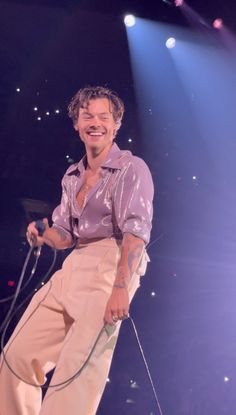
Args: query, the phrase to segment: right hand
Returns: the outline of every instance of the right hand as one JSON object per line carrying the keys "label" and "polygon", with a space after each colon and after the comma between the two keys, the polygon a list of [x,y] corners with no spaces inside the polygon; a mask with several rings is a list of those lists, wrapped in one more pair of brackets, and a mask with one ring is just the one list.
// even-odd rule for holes
{"label": "right hand", "polygon": [[[38,247],[43,245],[44,244],[44,240],[43,236],[39,236],[39,233],[35,225],[37,225],[36,224],[35,220],[28,225],[26,235],[27,240],[31,247],[32,246]],[[43,221],[45,225],[45,232],[48,228],[49,230],[49,226],[47,218],[44,218]]]}

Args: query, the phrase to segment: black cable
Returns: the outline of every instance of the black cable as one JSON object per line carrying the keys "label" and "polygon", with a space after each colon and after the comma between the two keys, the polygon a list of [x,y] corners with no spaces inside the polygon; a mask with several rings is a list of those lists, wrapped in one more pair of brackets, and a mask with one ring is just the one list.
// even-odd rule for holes
{"label": "black cable", "polygon": [[[61,387],[61,388],[57,390],[60,390],[66,387],[76,379],[81,373],[89,361],[95,349],[98,342],[106,327],[106,325],[103,326],[98,335],[86,359],[78,371],[73,375],[64,381],[56,384],[43,385],[37,384],[32,383],[24,379],[14,371],[14,370],[9,363],[6,356],[7,352],[5,353],[4,349],[3,340],[5,336],[8,326],[7,324],[2,335],[1,342],[2,356],[5,363],[9,369],[18,379],[31,386],[38,387],[40,387],[44,389]],[[30,319],[37,309],[39,307],[40,303],[39,303],[28,318],[26,322],[25,323]],[[9,320],[8,325],[10,322]]]}
{"label": "black cable", "polygon": [[2,331],[4,327],[11,315],[13,309],[17,300],[18,296],[19,295],[23,279],[25,275],[26,269],[28,265],[32,252],[34,248],[35,247],[31,246],[26,257],[21,273],[17,287],[10,307],[8,312],[0,327],[0,332]]}
{"label": "black cable", "polygon": [[[40,385],[34,384],[25,380],[18,375],[12,368],[7,360],[5,351],[4,350],[4,342],[7,329],[12,319],[15,314],[22,306],[32,295],[31,292],[17,308],[13,313],[11,313],[16,301],[20,291],[20,287],[22,283],[27,265],[33,249],[35,247],[31,247],[27,255],[21,274],[20,278],[14,298],[11,306],[6,318],[0,329],[5,326],[1,340],[1,348],[3,359],[6,364],[11,372],[20,380],[27,384],[35,387],[39,387],[47,389],[50,388],[59,388],[58,391],[70,385],[75,379],[79,377],[84,368],[89,361],[92,355],[101,336],[106,328],[106,323],[102,328],[99,333],[86,359],[80,368],[76,373],[69,378],[62,382],[55,384],[44,385]],[[129,316],[130,321],[131,321],[136,338],[139,348],[146,370],[152,389],[154,395],[158,410],[160,415],[163,415],[163,411],[162,411],[158,397],[151,375],[142,347],[135,324],[132,318]],[[44,281],[48,276],[55,263],[56,257],[56,249],[54,249],[54,256],[52,264],[47,272],[44,277]],[[28,321],[38,308],[40,303],[39,303],[35,309],[28,318],[26,322]],[[151,245],[156,242],[160,239],[160,237],[153,241]]]}
{"label": "black cable", "polygon": [[[14,294],[12,303],[8,312],[3,322],[0,327],[0,334],[3,330],[5,325],[7,325],[8,326],[13,317],[25,303],[27,301],[34,295],[35,291],[35,289],[29,293],[29,294],[12,313],[12,311],[19,295],[29,283],[31,280],[36,270],[37,265],[40,254],[37,254],[37,257],[29,279],[30,279],[20,290],[22,282],[24,278],[25,274],[30,258],[31,255],[34,249],[33,245],[32,247],[30,247],[26,258],[22,269],[20,277],[15,294]],[[44,275],[40,281],[36,289],[40,288],[43,282],[47,279],[55,265],[57,256],[57,250],[53,248],[52,247],[53,253],[53,259],[51,264],[48,270]],[[9,318],[9,322],[8,324],[8,320]]]}
{"label": "black cable", "polygon": [[[22,287],[19,293],[20,294],[22,293],[29,284],[33,277],[36,271],[40,254],[37,249],[35,256],[35,262],[32,269],[31,273],[25,284]],[[13,295],[6,297],[2,299],[0,299],[0,304],[7,302],[15,297],[15,294],[11,294]],[[0,331],[1,333],[1,329]]]}
{"label": "black cable", "polygon": [[[90,359],[99,340],[102,334],[105,329],[106,325],[102,327],[87,358],[79,370],[73,375],[69,378],[64,381],[57,384],[51,385],[38,385],[27,381],[18,375],[10,365],[7,359],[6,354],[4,350],[4,346],[6,334],[9,325],[11,321],[14,316],[25,303],[32,297],[33,293],[31,292],[20,304],[12,313],[13,308],[20,292],[20,289],[30,257],[34,248],[35,247],[30,247],[24,264],[22,270],[20,278],[12,304],[8,313],[3,323],[0,328],[0,332],[3,331],[0,344],[1,351],[3,359],[9,369],[17,378],[25,383],[35,387],[49,388],[62,387],[59,390],[67,386],[71,383],[78,377],[85,367]],[[40,282],[40,286],[44,280],[46,280],[51,271],[55,264],[57,252],[57,250],[53,248],[54,254],[52,264],[43,278]],[[36,311],[39,305],[36,307],[28,318],[26,322],[29,320]],[[50,287],[48,291],[44,299],[46,297],[50,289]]]}

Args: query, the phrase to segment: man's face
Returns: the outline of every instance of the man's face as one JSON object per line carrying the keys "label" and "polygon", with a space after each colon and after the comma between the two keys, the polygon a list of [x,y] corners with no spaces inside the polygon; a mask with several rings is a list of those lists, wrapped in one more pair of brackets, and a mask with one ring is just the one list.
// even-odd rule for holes
{"label": "man's face", "polygon": [[88,106],[85,108],[80,108],[79,115],[75,128],[79,133],[81,139],[84,143],[87,150],[93,151],[94,153],[99,154],[106,148],[111,146],[117,129],[117,124],[114,120],[113,115],[111,111],[111,105],[107,98],[100,98],[96,99],[93,99],[88,102]]}

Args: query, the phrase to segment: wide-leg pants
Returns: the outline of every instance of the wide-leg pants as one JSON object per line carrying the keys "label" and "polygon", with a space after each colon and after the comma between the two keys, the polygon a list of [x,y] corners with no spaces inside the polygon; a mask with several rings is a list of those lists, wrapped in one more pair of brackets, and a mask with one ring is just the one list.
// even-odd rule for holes
{"label": "wide-leg pants", "polygon": [[[7,361],[16,374],[14,376],[2,358],[0,372],[0,415],[94,415],[99,404],[106,382],[120,326],[120,321],[114,326],[106,326],[89,360],[78,377],[66,386],[62,387],[49,388],[42,404],[41,399],[41,386],[46,382],[46,375],[50,370],[55,369],[50,385],[59,384],[74,375],[81,367],[86,360],[104,324],[103,320],[107,301],[111,292],[115,277],[120,254],[120,247],[117,241],[111,238],[81,246],[70,254],[63,263],[62,269],[56,272],[45,286],[36,293],[13,333],[4,350]],[[140,276],[145,272],[146,260],[143,255],[142,265],[133,276],[129,288],[130,301],[139,285]],[[39,386],[31,386],[25,382],[32,383]]]}

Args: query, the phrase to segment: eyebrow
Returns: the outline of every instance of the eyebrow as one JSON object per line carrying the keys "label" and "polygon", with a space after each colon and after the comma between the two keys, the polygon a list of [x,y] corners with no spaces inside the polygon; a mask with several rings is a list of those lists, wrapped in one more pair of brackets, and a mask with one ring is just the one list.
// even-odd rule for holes
{"label": "eyebrow", "polygon": [[[103,112],[101,113],[97,114],[99,115],[109,115],[113,113],[111,112]],[[89,111],[85,111],[81,113],[84,115],[84,114],[87,115],[92,115]]]}

